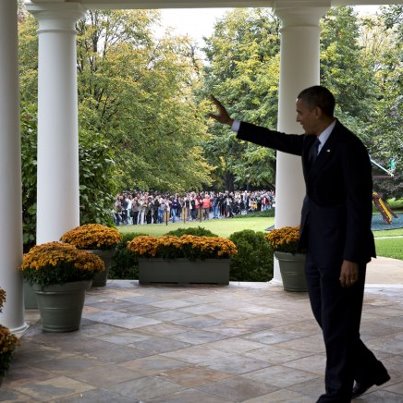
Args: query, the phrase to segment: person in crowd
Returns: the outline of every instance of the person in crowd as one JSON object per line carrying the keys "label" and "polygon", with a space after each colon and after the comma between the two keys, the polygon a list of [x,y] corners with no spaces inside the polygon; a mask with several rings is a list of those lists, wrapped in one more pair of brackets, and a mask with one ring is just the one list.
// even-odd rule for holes
{"label": "person in crowd", "polygon": [[372,180],[371,165],[367,150],[359,138],[337,120],[334,116],[335,100],[333,95],[326,87],[314,86],[301,91],[297,98],[296,107],[297,120],[305,131],[304,135],[289,135],[232,119],[223,105],[213,97],[218,113],[209,115],[220,123],[229,125],[237,134],[237,138],[301,157],[306,187],[306,196],[303,204],[301,218],[301,246],[308,250],[305,269],[311,305],[314,316],[322,330],[326,351],[325,392],[318,398],[317,403],[348,403],[374,385],[384,384],[390,377],[385,367],[364,344],[360,338],[360,323],[363,300],[366,265],[375,255],[375,246],[371,228],[372,206]]}
{"label": "person in crowd", "polygon": [[233,198],[231,194],[227,192],[225,198],[224,202],[225,208],[225,217],[228,218],[233,217],[232,208]]}
{"label": "person in crowd", "polygon": [[146,199],[146,195],[143,195],[139,198],[138,203],[138,211],[137,224],[139,225],[143,225],[145,220],[145,213],[147,206]]}
{"label": "person in crowd", "polygon": [[210,197],[208,193],[205,193],[203,198],[202,200],[203,218],[204,220],[208,220],[209,218],[211,204]]}
{"label": "person in crowd", "polygon": [[132,219],[132,223],[133,225],[137,225],[138,216],[139,212],[139,207],[138,198],[135,196],[132,201],[131,214]]}
{"label": "person in crowd", "polygon": [[128,201],[127,196],[128,195],[124,194],[121,199],[121,212],[122,222],[123,224],[127,224],[128,223],[127,216],[127,211]]}
{"label": "person in crowd", "polygon": [[126,222],[128,225],[132,224],[131,210],[132,208],[132,196],[131,194],[127,194],[125,199],[126,203]]}
{"label": "person in crowd", "polygon": [[115,225],[119,226],[121,224],[122,220],[121,211],[122,213],[122,196],[118,195],[118,196],[115,201],[114,206],[114,219]]}
{"label": "person in crowd", "polygon": [[220,197],[218,193],[214,193],[212,201],[213,215],[213,219],[218,219],[219,217],[220,201]]}
{"label": "person in crowd", "polygon": [[176,196],[172,198],[171,203],[171,219],[174,224],[178,216],[178,210],[180,206],[179,203],[177,196],[175,195]]}

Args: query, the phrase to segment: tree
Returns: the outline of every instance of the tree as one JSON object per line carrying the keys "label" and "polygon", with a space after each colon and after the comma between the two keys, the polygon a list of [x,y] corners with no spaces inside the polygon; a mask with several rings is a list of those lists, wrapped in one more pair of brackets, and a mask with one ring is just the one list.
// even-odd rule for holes
{"label": "tree", "polygon": [[[239,9],[231,12],[221,21],[216,24],[214,33],[206,42],[205,54],[208,62],[204,70],[205,84],[200,96],[207,98],[212,93],[228,106],[233,116],[262,125],[275,126],[277,118],[279,59],[279,35],[280,21],[267,9]],[[237,141],[234,134],[216,124],[212,124],[209,131],[213,134],[203,145],[210,163],[215,166],[214,177],[216,185],[231,190],[235,187],[258,186],[268,186],[273,183],[275,154],[272,150]],[[220,178],[224,178],[224,182],[220,182]]]}
{"label": "tree", "polygon": [[396,5],[387,7],[382,7],[380,15],[374,19],[365,19],[364,26],[367,40],[366,44],[367,57],[373,67],[373,72],[376,79],[378,88],[376,100],[371,116],[369,130],[372,134],[370,148],[372,157],[386,168],[390,167],[391,161],[395,162],[394,177],[387,180],[376,180],[374,185],[377,191],[381,193],[386,197],[403,197],[403,183],[402,179],[403,165],[403,142],[401,136],[401,129],[403,125],[403,67],[402,63],[403,57],[403,6]]}
{"label": "tree", "polygon": [[96,128],[115,152],[114,159],[119,170],[115,177],[122,188],[133,188],[167,190],[184,190],[191,187],[197,188],[209,183],[209,166],[204,160],[199,144],[206,130],[202,116],[197,109],[191,89],[196,77],[189,51],[190,45],[185,39],[166,37],[155,43],[151,29],[157,18],[155,12],[143,11],[91,11],[79,26],[79,63],[81,125],[90,133]]}
{"label": "tree", "polygon": [[360,36],[358,16],[351,7],[337,7],[331,8],[322,21],[321,26],[322,30],[321,37],[321,84],[329,88],[334,94],[337,101],[337,115],[350,129],[356,133],[367,143],[370,135],[366,129],[368,125],[370,114],[376,98],[376,84],[372,70],[372,66],[362,56],[363,49],[359,42]]}

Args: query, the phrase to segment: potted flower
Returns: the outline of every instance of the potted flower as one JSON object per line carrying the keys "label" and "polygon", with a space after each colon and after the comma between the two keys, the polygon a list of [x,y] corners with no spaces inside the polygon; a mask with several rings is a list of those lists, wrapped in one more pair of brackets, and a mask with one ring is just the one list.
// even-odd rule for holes
{"label": "potted flower", "polygon": [[[1,387],[2,380],[6,373],[9,368],[14,350],[19,343],[19,341],[17,337],[11,333],[9,329],[1,325],[0,326],[0,385]],[[2,310],[2,308],[6,299],[6,294],[4,290],[0,288],[0,313]]]}
{"label": "potted flower", "polygon": [[229,275],[230,257],[237,252],[235,244],[227,238],[216,237],[185,235],[179,237],[166,235],[161,237],[143,236],[138,236],[128,243],[128,249],[139,258],[139,284],[156,282],[181,283],[206,283],[229,284]]}
{"label": "potted flower", "polygon": [[68,231],[63,234],[60,241],[74,245],[76,248],[86,250],[99,256],[104,261],[105,271],[101,272],[94,277],[92,285],[96,287],[105,286],[113,255],[117,244],[121,241],[122,237],[117,229],[98,224],[84,224]]}
{"label": "potted flower", "polygon": [[42,322],[43,330],[51,332],[61,332],[77,330],[80,324],[85,295],[85,290],[89,288],[95,274],[104,270],[103,260],[94,254],[76,248],[75,246],[59,242],[50,242],[32,247],[28,253],[24,254],[22,263],[20,267],[24,279],[30,283],[36,295]]}
{"label": "potted flower", "polygon": [[307,291],[307,288],[305,272],[305,254],[299,250],[300,231],[300,227],[285,226],[271,231],[265,236],[271,249],[273,250],[275,256],[279,263],[280,271],[282,277],[284,289],[287,291]]}

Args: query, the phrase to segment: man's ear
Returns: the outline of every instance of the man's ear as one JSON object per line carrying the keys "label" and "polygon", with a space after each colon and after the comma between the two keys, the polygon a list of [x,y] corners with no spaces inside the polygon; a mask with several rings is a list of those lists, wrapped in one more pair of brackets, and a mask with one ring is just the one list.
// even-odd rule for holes
{"label": "man's ear", "polygon": [[323,113],[322,109],[318,106],[317,105],[314,109],[314,113],[316,118],[319,119],[323,117]]}

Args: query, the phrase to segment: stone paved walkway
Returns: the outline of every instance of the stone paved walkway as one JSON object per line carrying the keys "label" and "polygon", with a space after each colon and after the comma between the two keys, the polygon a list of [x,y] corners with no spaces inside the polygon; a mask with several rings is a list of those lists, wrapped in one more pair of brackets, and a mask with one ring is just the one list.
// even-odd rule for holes
{"label": "stone paved walkway", "polygon": [[[325,359],[322,337],[310,311],[307,295],[303,293],[286,293],[281,287],[264,283],[232,283],[228,286],[139,286],[137,281],[109,281],[105,288],[91,289],[87,294],[81,329],[77,332],[58,334],[42,333],[36,310],[27,311],[27,320],[31,323],[0,390],[0,402],[141,402],[214,403],[241,402],[256,403],[275,402],[312,403],[323,391],[323,378]],[[391,381],[379,388],[374,388],[355,402],[403,402],[403,262],[379,258],[369,269],[362,325],[362,338],[388,368],[392,377]]]}

